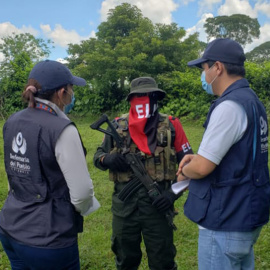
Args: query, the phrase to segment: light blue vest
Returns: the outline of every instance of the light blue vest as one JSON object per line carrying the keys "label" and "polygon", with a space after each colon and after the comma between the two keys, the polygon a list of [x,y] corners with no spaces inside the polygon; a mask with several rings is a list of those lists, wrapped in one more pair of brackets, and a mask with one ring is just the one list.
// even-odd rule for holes
{"label": "light blue vest", "polygon": [[206,129],[213,110],[217,105],[226,100],[232,100],[242,105],[246,112],[248,120],[248,126],[246,131],[241,140],[232,146],[221,162],[212,173],[203,179],[195,180],[191,180],[189,188],[189,195],[184,207],[185,214],[188,218],[207,229],[225,231],[251,231],[258,227],[267,223],[269,219],[270,193],[270,189],[268,165],[268,129],[266,112],[262,104],[259,100],[254,92],[250,89],[246,79],[241,79],[234,83],[224,92],[222,96],[213,103],[208,114],[205,124]]}

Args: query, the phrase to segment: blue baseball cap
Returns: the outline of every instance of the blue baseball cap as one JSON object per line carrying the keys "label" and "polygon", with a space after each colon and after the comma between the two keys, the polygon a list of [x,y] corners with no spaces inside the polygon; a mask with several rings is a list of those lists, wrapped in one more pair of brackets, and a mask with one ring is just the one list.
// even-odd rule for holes
{"label": "blue baseball cap", "polygon": [[35,65],[29,75],[28,79],[35,79],[41,86],[41,91],[44,92],[50,90],[58,89],[62,87],[63,86],[70,84],[79,86],[83,86],[86,85],[86,81],[82,78],[74,76],[72,74],[68,68],[66,66],[59,62],[51,60],[47,60],[39,62]]}
{"label": "blue baseball cap", "polygon": [[201,64],[206,62],[209,61],[219,61],[223,63],[227,63],[234,64],[240,66],[244,66],[244,63],[246,59],[243,48],[242,48],[240,44],[233,40],[228,38],[219,38],[210,42],[206,48],[201,58],[188,62],[188,66],[193,67],[191,66],[195,66],[201,68]]}

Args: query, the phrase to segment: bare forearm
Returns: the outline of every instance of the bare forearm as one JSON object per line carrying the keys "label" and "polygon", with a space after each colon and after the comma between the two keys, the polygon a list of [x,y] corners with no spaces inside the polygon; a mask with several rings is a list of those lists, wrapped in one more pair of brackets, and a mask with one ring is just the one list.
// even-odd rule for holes
{"label": "bare forearm", "polygon": [[179,168],[177,173],[178,177],[178,181],[181,181],[188,178],[193,179],[199,179],[203,178],[209,174],[215,169],[216,165],[210,161],[199,155],[186,155],[180,163]]}

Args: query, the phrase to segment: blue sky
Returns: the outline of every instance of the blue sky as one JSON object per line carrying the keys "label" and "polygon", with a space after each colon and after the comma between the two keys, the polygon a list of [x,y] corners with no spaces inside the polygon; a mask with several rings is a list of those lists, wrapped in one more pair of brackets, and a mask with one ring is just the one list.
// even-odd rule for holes
{"label": "blue sky", "polygon": [[51,50],[51,54],[49,58],[55,60],[68,56],[66,50],[69,43],[76,44],[83,40],[91,37],[95,37],[98,25],[107,18],[107,14],[108,10],[124,2],[127,2],[140,8],[144,16],[148,17],[155,23],[169,23],[174,22],[186,29],[187,35],[196,32],[200,32],[200,40],[206,41],[206,37],[203,27],[205,20],[209,17],[234,14],[239,13],[248,15],[253,18],[258,18],[261,28],[261,37],[245,47],[245,51],[249,51],[259,45],[270,40],[270,0],[201,0],[197,1],[193,0],[128,0],[124,1],[116,0],[48,0],[44,1],[30,0],[0,0],[0,38],[9,35],[14,32],[19,33],[29,32],[38,38],[51,39],[54,43],[55,48]]}

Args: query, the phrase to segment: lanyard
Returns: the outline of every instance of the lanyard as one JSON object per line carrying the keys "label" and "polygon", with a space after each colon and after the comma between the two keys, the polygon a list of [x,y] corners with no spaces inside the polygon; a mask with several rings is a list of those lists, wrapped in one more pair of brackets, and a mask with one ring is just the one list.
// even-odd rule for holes
{"label": "lanyard", "polygon": [[56,113],[52,108],[45,104],[38,102],[36,104],[36,109],[38,109],[42,110],[47,111],[52,114],[54,115],[58,115]]}

